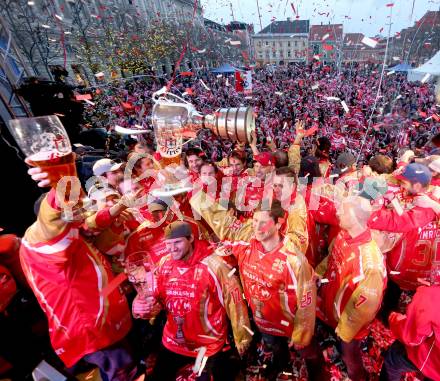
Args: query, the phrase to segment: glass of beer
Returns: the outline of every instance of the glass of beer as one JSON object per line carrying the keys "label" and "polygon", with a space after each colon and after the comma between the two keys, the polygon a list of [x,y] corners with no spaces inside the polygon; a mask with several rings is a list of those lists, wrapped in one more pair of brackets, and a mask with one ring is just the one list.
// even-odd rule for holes
{"label": "glass of beer", "polygon": [[26,162],[33,166],[40,167],[43,172],[47,172],[51,187],[56,188],[58,181],[65,176],[76,176],[75,158],[67,132],[58,117],[53,115],[30,118],[24,118],[14,119],[9,121],[9,130],[27,159]]}

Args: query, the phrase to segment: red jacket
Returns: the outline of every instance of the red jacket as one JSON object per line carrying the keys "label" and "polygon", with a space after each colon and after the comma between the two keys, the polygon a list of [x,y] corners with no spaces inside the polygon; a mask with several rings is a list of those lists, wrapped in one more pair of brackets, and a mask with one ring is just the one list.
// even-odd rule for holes
{"label": "red jacket", "polygon": [[371,232],[367,230],[357,237],[353,238],[343,229],[335,240],[331,253],[328,258],[328,262],[324,277],[328,282],[321,285],[319,292],[320,301],[318,314],[328,324],[335,329],[339,337],[346,342],[365,337],[365,329],[374,318],[381,305],[382,296],[386,286],[386,273],[384,259],[376,243],[371,237]]}
{"label": "red jacket", "polygon": [[383,208],[377,211],[372,214],[368,225],[371,229],[388,232],[401,233],[401,237],[386,256],[388,271],[391,279],[397,283],[402,289],[411,290],[415,290],[420,284],[418,278],[424,279],[429,277],[433,264],[437,263],[437,258],[440,253],[440,229],[437,222],[437,217],[433,210],[429,209],[412,206],[413,197],[407,197],[399,201],[405,212],[400,217],[394,208]]}
{"label": "red jacket", "polygon": [[263,245],[254,238],[249,243],[235,242],[232,247],[232,253],[237,259],[245,296],[253,313],[255,322],[261,332],[277,336],[284,336],[290,338],[298,345],[308,345],[313,334],[315,316],[316,288],[313,278],[313,270],[304,257],[297,255],[286,250],[282,243],[270,252],[265,252]]}
{"label": "red jacket", "polygon": [[[159,226],[152,225],[151,221],[147,221],[140,225],[137,230],[132,233],[127,239],[125,251],[125,259],[131,254],[139,251],[143,251],[150,256],[154,264],[159,264],[160,260],[167,254],[166,246],[164,240],[164,228],[170,223],[177,220],[177,218],[174,214],[173,220],[166,222]],[[191,224],[192,229],[195,240],[201,240],[205,238],[201,231],[198,224],[193,220],[187,217],[184,217],[184,221]]]}
{"label": "red jacket", "polygon": [[308,222],[309,246],[306,255],[307,258],[314,268],[321,262],[323,255],[326,255],[325,250],[333,241],[339,232],[339,221],[336,214],[336,210],[334,202],[329,198],[317,194],[313,194],[313,185],[308,185],[306,192],[306,202],[308,214]]}
{"label": "red jacket", "polygon": [[125,337],[131,327],[131,316],[125,296],[117,289],[105,296],[105,288],[114,277],[108,262],[98,250],[81,236],[78,227],[63,221],[60,217],[60,211],[56,203],[53,189],[42,202],[37,221],[26,231],[20,251],[21,263],[27,279],[48,320],[50,337],[53,348],[67,367],[71,367],[87,354],[95,352],[116,343]]}
{"label": "red jacket", "polygon": [[419,370],[427,377],[433,380],[440,380],[440,316],[438,310],[438,303],[440,299],[440,286],[429,286],[431,287],[420,286],[417,290],[407,310],[406,316],[396,313],[392,313],[389,319],[391,328],[393,332],[401,342],[405,345],[408,357]]}
{"label": "red jacket", "polygon": [[200,246],[200,242],[196,242],[192,256],[188,261],[173,260],[170,256],[164,258],[157,271],[157,281],[156,298],[167,312],[167,321],[164,328],[162,343],[169,350],[184,356],[197,357],[197,349],[203,346],[207,348],[206,356],[212,356],[221,350],[226,343],[229,319],[231,323],[236,343],[250,342],[251,338],[244,326],[250,327],[246,305],[242,297],[242,290],[237,276],[230,274],[231,268],[216,255],[210,255],[211,251],[206,249],[206,245]]}

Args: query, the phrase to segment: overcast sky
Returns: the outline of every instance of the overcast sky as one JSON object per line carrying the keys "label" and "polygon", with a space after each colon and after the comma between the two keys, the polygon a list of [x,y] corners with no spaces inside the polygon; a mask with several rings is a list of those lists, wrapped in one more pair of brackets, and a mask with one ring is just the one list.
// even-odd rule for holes
{"label": "overcast sky", "polygon": [[[269,24],[274,17],[278,20],[284,20],[288,17],[295,19],[298,14],[301,19],[309,19],[312,24],[329,23],[344,23],[344,32],[360,32],[370,36],[374,36],[380,33],[387,36],[390,11],[392,9],[392,35],[403,28],[413,25],[416,20],[420,19],[427,10],[439,10],[440,0],[292,0],[258,0],[262,19],[263,28]],[[232,20],[230,3],[236,20],[254,24],[256,33],[260,30],[257,8],[257,0],[201,0],[205,17],[220,23],[227,23]],[[385,5],[395,3],[391,9]],[[292,3],[297,13],[296,15],[292,8]]]}

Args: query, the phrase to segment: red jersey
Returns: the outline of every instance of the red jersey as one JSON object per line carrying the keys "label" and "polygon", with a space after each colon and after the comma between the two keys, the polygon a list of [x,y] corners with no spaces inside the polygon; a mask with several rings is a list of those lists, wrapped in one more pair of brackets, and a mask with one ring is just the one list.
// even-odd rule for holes
{"label": "red jersey", "polygon": [[429,277],[433,265],[437,263],[440,252],[440,247],[438,244],[440,240],[440,228],[438,225],[437,217],[433,210],[424,208],[416,207],[412,205],[413,197],[404,197],[400,202],[404,212],[400,217],[393,207],[389,209],[384,207],[371,215],[368,225],[371,229],[388,232],[401,233],[401,237],[386,256],[388,270],[390,278],[402,288],[408,290],[415,290],[420,284],[418,278],[424,279]]}
{"label": "red jersey", "polygon": [[358,237],[352,238],[347,232],[342,230],[337,237],[333,246],[332,251],[328,258],[328,262],[324,277],[328,282],[321,285],[319,292],[319,316],[328,324],[335,329],[339,337],[346,342],[365,337],[365,329],[374,318],[381,305],[383,293],[386,287],[386,273],[384,259],[376,243],[371,237],[371,233],[368,229]]}
{"label": "red jersey", "polygon": [[117,289],[105,296],[105,288],[114,278],[107,260],[95,247],[84,239],[75,225],[64,222],[60,217],[61,213],[56,204],[54,188],[42,202],[37,221],[27,230],[23,239],[20,254],[21,263],[28,282],[48,320],[50,337],[53,348],[67,367],[71,367],[87,354],[95,352],[116,343],[125,337],[131,327],[131,316],[125,296]]}
{"label": "red jersey", "polygon": [[219,205],[215,203],[209,208],[201,208],[206,196],[202,191],[191,198],[191,204],[203,217],[221,240],[231,240],[232,252],[237,259],[244,290],[260,331],[274,335],[290,337],[293,342],[298,345],[307,345],[313,335],[315,319],[316,289],[313,270],[302,253],[306,251],[308,240],[306,228],[306,212],[304,199],[298,194],[295,204],[289,212],[285,226],[285,235],[282,243],[269,253],[265,252],[261,244],[253,238],[252,220],[240,221]]}
{"label": "red jersey", "polygon": [[[164,231],[165,227],[172,222],[177,221],[175,214],[171,221],[166,221],[159,226],[155,226],[151,221],[147,221],[140,225],[137,230],[132,233],[127,239],[125,253],[125,257],[136,252],[142,251],[150,256],[154,264],[159,264],[160,261],[167,253],[166,245],[164,241]],[[197,222],[187,217],[183,217],[183,221],[190,223],[195,240],[201,240],[207,237],[201,232],[201,230]]]}
{"label": "red jersey", "polygon": [[237,258],[240,275],[243,285],[245,296],[253,313],[255,322],[261,332],[277,336],[291,337],[295,344],[302,345],[307,345],[313,335],[315,316],[316,289],[313,278],[313,270],[304,257],[287,251],[281,243],[270,252],[265,252],[263,245],[254,238],[248,244],[239,242],[233,246],[232,253]]}
{"label": "red jersey", "polygon": [[390,327],[398,339],[405,345],[408,357],[417,368],[422,372],[425,377],[434,380],[440,380],[440,316],[438,312],[438,302],[440,299],[440,286],[429,286],[431,287],[420,286],[417,290],[411,302],[408,307],[406,315],[402,315],[397,313],[392,313],[389,318],[390,323]]}
{"label": "red jersey", "polygon": [[231,268],[219,257],[211,254],[210,250],[196,242],[193,253],[188,261],[174,260],[169,256],[164,257],[157,271],[157,281],[156,298],[167,312],[167,319],[164,329],[162,343],[169,350],[184,356],[197,357],[197,350],[203,346],[207,348],[206,356],[212,356],[221,350],[226,343],[229,319],[232,326],[235,342],[240,343],[251,340],[250,335],[244,327],[250,327],[246,306],[242,297],[242,290],[238,278],[234,275],[230,275]]}

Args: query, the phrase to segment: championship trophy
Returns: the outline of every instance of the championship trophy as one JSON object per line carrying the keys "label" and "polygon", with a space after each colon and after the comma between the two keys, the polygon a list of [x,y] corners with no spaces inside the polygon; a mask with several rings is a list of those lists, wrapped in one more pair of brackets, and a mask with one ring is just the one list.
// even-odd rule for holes
{"label": "championship trophy", "polygon": [[203,115],[198,112],[192,104],[174,94],[166,92],[166,87],[153,94],[153,98],[154,104],[152,112],[152,122],[154,127],[157,146],[157,152],[162,156],[162,165],[175,164],[180,164],[180,157],[184,143],[184,139],[194,139],[198,131],[205,128],[210,130],[219,137],[241,143],[249,143],[251,140],[251,136],[255,128],[255,118],[251,107],[227,108],[222,108],[209,115]]}

